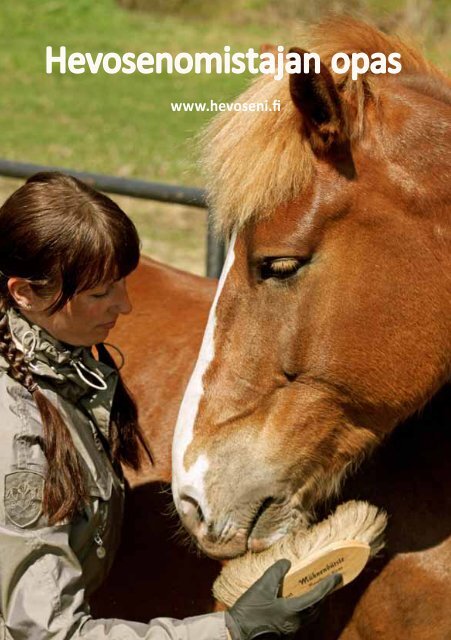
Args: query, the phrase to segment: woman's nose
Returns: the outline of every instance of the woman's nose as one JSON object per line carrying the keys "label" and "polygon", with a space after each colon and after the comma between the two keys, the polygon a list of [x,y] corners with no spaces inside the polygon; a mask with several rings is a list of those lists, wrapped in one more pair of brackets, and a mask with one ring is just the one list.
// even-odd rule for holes
{"label": "woman's nose", "polygon": [[118,312],[122,314],[127,314],[131,312],[132,306],[128,294],[126,286],[125,281],[123,282],[118,282],[117,292],[116,295],[115,306]]}
{"label": "woman's nose", "polygon": [[128,314],[132,311],[132,306],[127,292],[125,289],[124,294],[121,302],[120,313],[123,314]]}

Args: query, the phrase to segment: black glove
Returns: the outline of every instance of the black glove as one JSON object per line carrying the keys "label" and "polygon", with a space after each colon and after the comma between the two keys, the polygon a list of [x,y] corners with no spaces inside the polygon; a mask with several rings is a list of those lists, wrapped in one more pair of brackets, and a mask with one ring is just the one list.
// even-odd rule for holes
{"label": "black glove", "polygon": [[256,638],[270,637],[277,638],[295,633],[303,624],[312,619],[313,606],[321,600],[340,583],[342,579],[340,574],[334,574],[324,579],[304,595],[291,598],[278,597],[279,588],[283,578],[291,566],[290,560],[279,560],[273,565],[247,590],[226,613],[226,625],[233,640],[252,640]]}

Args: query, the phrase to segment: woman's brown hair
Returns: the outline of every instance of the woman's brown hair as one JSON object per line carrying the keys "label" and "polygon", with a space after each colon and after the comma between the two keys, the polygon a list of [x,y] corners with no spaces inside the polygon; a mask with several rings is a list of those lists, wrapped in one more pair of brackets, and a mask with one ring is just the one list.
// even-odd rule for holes
{"label": "woman's brown hair", "polygon": [[[68,429],[56,407],[41,392],[21,351],[16,347],[12,338],[6,313],[9,307],[16,305],[8,290],[8,277],[26,278],[35,293],[43,297],[52,296],[53,300],[47,311],[51,314],[59,310],[79,292],[125,277],[136,268],[139,260],[139,238],[133,223],[112,200],[74,177],[56,172],[43,172],[34,175],[8,198],[0,209],[0,353],[9,365],[8,374],[31,392],[40,412],[44,433],[44,447],[48,468],[44,489],[44,511],[51,524],[74,516],[86,501],[87,493],[79,458]],[[114,460],[138,469],[140,465],[140,444],[146,448],[138,423],[137,408],[119,374],[119,380],[112,408],[110,445]],[[107,364],[115,367],[113,360],[103,345],[97,345],[98,357]]]}

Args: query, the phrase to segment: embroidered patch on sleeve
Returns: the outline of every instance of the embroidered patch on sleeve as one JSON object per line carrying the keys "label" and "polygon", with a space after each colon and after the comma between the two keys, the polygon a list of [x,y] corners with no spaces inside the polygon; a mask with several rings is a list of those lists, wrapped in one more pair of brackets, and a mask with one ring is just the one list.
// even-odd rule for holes
{"label": "embroidered patch on sleeve", "polygon": [[44,484],[44,477],[39,473],[28,471],[18,471],[5,475],[5,489],[4,502],[6,514],[11,522],[19,527],[24,528],[36,522],[42,513],[42,508]]}

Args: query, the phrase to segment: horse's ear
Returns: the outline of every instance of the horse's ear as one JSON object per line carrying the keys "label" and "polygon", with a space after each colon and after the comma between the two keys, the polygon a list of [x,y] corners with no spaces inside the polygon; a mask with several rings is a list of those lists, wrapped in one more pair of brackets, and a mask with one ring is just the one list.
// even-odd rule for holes
{"label": "horse's ear", "polygon": [[[312,71],[304,73],[295,73],[290,75],[290,93],[293,102],[302,116],[306,131],[315,152],[322,154],[332,151],[348,142],[344,117],[340,98],[331,74],[326,66],[321,61],[319,74]],[[307,51],[297,48],[292,48],[289,53],[296,53],[302,57]]]}

